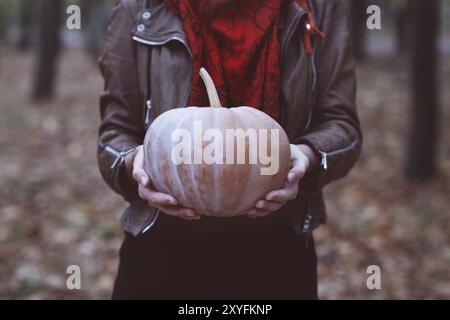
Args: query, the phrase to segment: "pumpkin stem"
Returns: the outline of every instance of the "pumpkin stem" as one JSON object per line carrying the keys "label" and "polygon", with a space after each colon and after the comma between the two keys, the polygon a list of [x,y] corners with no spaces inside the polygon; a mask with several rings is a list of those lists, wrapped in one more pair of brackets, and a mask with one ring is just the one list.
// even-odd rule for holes
{"label": "pumpkin stem", "polygon": [[216,88],[214,83],[211,77],[204,67],[203,69],[203,66],[200,70],[200,75],[205,85],[209,99],[211,107],[216,108],[220,108],[222,107]]}

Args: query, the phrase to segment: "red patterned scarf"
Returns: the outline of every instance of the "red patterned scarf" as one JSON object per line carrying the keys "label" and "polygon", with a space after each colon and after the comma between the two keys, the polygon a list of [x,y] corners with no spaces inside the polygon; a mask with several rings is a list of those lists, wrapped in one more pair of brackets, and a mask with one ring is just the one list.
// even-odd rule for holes
{"label": "red patterned scarf", "polygon": [[[278,25],[281,5],[284,0],[165,0],[166,4],[177,14],[181,17],[184,29],[187,35],[193,56],[193,68],[192,89],[189,104],[193,106],[209,106],[207,95],[199,74],[200,67],[205,67],[213,79],[217,88],[221,102],[225,106],[249,106],[257,108],[279,121],[280,116],[279,101],[280,79]],[[310,31],[319,32],[313,22],[310,14],[311,28],[306,29],[305,38],[306,51],[310,52]],[[300,0],[301,5],[310,13],[305,0]]]}

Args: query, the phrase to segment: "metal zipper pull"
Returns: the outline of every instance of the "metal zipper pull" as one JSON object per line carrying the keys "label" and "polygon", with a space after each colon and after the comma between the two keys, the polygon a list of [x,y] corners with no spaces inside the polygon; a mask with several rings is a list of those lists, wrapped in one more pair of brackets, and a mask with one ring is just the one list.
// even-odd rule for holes
{"label": "metal zipper pull", "polygon": [[310,229],[312,217],[312,215],[308,213],[305,218],[303,226],[303,232],[307,233]]}
{"label": "metal zipper pull", "polygon": [[321,156],[321,165],[324,170],[327,170],[328,166],[328,154],[326,152],[320,151],[319,152]]}
{"label": "metal zipper pull", "polygon": [[305,242],[305,246],[308,247],[309,243],[309,239],[311,235],[311,227],[312,215],[309,213],[308,213],[305,218],[303,226],[303,233],[305,233],[306,237]]}
{"label": "metal zipper pull", "polygon": [[152,100],[150,99],[146,101],[146,109],[145,124],[148,125],[150,121],[150,117],[152,106]]}
{"label": "metal zipper pull", "polygon": [[121,152],[107,145],[106,147],[105,145],[105,151],[109,153],[115,157],[115,158],[110,168],[111,170],[115,169],[118,165],[121,165],[124,160],[124,157],[135,150],[135,148],[132,148]]}

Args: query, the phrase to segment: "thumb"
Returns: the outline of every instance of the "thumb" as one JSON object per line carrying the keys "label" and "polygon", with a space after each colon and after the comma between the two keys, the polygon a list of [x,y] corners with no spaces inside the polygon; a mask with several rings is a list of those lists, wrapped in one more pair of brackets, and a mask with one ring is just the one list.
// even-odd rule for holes
{"label": "thumb", "polygon": [[133,178],[143,187],[147,187],[149,184],[149,180],[150,180],[147,174],[144,169],[144,157],[143,150],[142,146],[140,146],[137,151],[133,164]]}
{"label": "thumb", "polygon": [[293,184],[298,183],[301,178],[303,177],[303,173],[301,169],[299,167],[296,167],[292,168],[288,175],[288,182],[289,184]]}

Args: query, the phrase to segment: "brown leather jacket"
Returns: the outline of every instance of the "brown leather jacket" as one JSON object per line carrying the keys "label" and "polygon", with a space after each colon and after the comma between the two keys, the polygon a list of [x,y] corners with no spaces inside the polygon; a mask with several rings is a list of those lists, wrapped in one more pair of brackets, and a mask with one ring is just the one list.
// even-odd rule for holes
{"label": "brown leather jacket", "polygon": [[[147,128],[156,117],[170,108],[186,107],[190,93],[192,66],[190,49],[180,18],[167,8],[162,0],[118,0],[114,8],[99,60],[101,71],[105,81],[105,87],[100,99],[101,123],[99,134],[98,157],[101,174],[110,187],[123,196],[130,205],[120,221],[124,230],[136,236],[148,230],[156,221],[159,212],[138,199],[137,185],[124,171],[124,156],[142,143]],[[324,38],[313,37],[313,55],[306,55],[303,39],[307,14],[297,1],[293,0],[283,4],[280,22],[281,64],[281,124],[287,133],[291,143],[309,145],[321,160],[321,165],[300,182],[299,194],[296,200],[291,201],[282,209],[292,220],[292,225],[297,233],[310,232],[327,219],[322,190],[327,183],[345,176],[355,164],[360,153],[362,138],[355,102],[355,77],[346,10],[340,0],[311,0],[310,5],[317,25],[325,34]]]}

